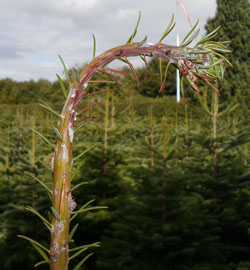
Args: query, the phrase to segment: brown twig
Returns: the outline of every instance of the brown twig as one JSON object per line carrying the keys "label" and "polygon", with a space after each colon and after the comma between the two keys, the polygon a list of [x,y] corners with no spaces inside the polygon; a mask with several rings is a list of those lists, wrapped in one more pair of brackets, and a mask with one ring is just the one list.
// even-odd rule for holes
{"label": "brown twig", "polygon": [[124,56],[125,61],[126,61],[133,73],[136,79],[138,87],[140,86],[139,79],[135,70],[131,62],[130,63],[126,56]]}
{"label": "brown twig", "polygon": [[164,78],[161,85],[159,92],[160,94],[162,92],[165,86],[167,77],[167,73],[166,75],[165,73]]}
{"label": "brown twig", "polygon": [[93,107],[99,104],[101,104],[101,102],[96,102],[94,103],[89,105],[78,112],[78,116],[79,115],[84,112]]}
{"label": "brown twig", "polygon": [[148,64],[146,59],[146,55],[144,54],[143,53],[143,57],[145,65],[145,69],[144,80],[148,79],[147,78],[148,72]]}

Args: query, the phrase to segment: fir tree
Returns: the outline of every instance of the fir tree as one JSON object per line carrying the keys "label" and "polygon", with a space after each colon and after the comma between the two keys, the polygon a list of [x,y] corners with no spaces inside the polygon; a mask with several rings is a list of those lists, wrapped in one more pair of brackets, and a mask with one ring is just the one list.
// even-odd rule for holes
{"label": "fir tree", "polygon": [[46,154],[44,154],[44,145],[42,150],[35,149],[38,145],[36,135],[30,131],[30,124],[34,129],[35,123],[35,118],[30,118],[24,119],[23,113],[18,112],[16,115],[10,115],[16,119],[6,123],[0,123],[1,128],[0,145],[0,170],[1,174],[0,183],[0,226],[1,230],[0,239],[0,265],[2,269],[8,270],[16,268],[23,269],[32,269],[32,267],[39,258],[39,256],[31,246],[23,247],[24,241],[17,238],[18,234],[22,233],[31,235],[35,238],[40,238],[41,242],[48,240],[46,228],[42,225],[37,217],[26,210],[26,207],[30,205],[37,208],[42,214],[47,214],[47,208],[49,205],[49,201],[48,197],[44,196],[44,190],[40,184],[34,179],[38,177],[44,181],[50,179],[50,175],[43,169],[39,160],[43,159]]}
{"label": "fir tree", "polygon": [[249,0],[217,0],[217,12],[214,18],[208,20],[206,27],[208,32],[219,26],[221,27],[219,36],[217,36],[218,40],[226,40],[230,41],[230,48],[233,52],[229,55],[229,59],[232,64],[232,68],[230,67],[225,74],[224,81],[220,84],[220,89],[224,96],[228,94],[235,95],[246,96],[250,97],[249,93],[250,75],[250,70],[249,68],[250,64],[249,60],[250,56],[250,5]]}

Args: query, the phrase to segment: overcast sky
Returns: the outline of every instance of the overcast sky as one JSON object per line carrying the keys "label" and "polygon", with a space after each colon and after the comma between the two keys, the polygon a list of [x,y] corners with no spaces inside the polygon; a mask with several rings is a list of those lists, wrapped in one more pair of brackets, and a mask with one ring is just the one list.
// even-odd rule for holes
{"label": "overcast sky", "polygon": [[[158,42],[163,32],[169,23],[172,13],[175,13],[176,29],[166,38],[165,43],[175,45],[177,31],[181,38],[191,29],[182,8],[176,4],[177,0],[0,0],[0,79],[6,77],[21,81],[33,79],[37,80],[41,78],[48,79],[52,81],[56,79],[56,73],[62,75],[62,67],[57,54],[62,56],[67,66],[70,67],[83,64],[91,60],[93,44],[92,33],[96,35],[97,45],[97,55],[108,49],[122,44],[127,41],[133,30],[140,10],[143,13],[135,41],[141,41],[147,34],[148,42]],[[208,18],[214,17],[216,10],[216,0],[182,0],[190,15],[193,25],[198,18],[200,20],[201,36],[205,34],[204,26]]]}

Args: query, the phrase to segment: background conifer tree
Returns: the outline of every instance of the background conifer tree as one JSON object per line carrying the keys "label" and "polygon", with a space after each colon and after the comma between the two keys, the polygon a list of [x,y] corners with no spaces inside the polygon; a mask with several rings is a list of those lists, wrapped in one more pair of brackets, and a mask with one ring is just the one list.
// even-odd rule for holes
{"label": "background conifer tree", "polygon": [[250,76],[249,62],[250,56],[250,4],[249,0],[217,0],[217,11],[215,17],[209,20],[206,26],[207,32],[219,26],[221,26],[220,33],[217,37],[218,40],[223,41],[227,40],[231,42],[229,47],[232,51],[228,58],[232,64],[232,67],[228,68],[223,81],[220,86],[220,90],[223,92],[223,96],[228,95],[235,96],[233,95],[247,96],[248,102],[250,98],[249,92]]}
{"label": "background conifer tree", "polygon": [[0,171],[1,173],[0,180],[0,265],[1,269],[10,270],[16,267],[20,269],[33,269],[33,266],[39,258],[37,253],[30,245],[24,248],[22,242],[17,240],[17,234],[23,233],[31,235],[38,238],[43,242],[48,241],[47,231],[41,223],[38,217],[26,210],[26,207],[30,205],[37,208],[42,213],[46,215],[50,202],[48,197],[44,195],[44,189],[34,178],[38,177],[45,182],[50,180],[50,176],[43,167],[40,161],[47,155],[46,146],[42,145],[43,150],[35,148],[41,146],[34,133],[31,133],[30,126],[35,127],[36,123],[34,117],[25,117],[25,112],[17,110],[16,114],[9,110],[8,112],[2,112],[2,118],[0,122]]}

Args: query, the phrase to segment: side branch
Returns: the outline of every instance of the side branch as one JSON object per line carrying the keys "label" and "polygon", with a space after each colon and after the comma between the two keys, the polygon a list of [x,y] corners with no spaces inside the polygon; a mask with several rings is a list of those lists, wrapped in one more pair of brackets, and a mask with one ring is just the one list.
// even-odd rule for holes
{"label": "side branch", "polygon": [[[186,77],[192,88],[197,92],[199,91],[196,81],[200,80],[212,87],[218,94],[219,92],[212,84],[211,82],[222,77],[221,73],[223,73],[224,65],[227,59],[217,52],[217,48],[213,42],[213,47],[204,44],[191,48],[185,47],[184,45],[180,46],[172,46],[160,43],[156,44],[145,44],[141,45],[137,42],[124,45],[113,48],[94,58],[92,62],[83,69],[81,73],[80,80],[76,88],[84,90],[86,87],[88,82],[98,70],[103,70],[105,66],[117,59],[121,59],[128,64],[127,57],[141,56],[145,59],[146,57],[155,57],[168,62],[180,70],[182,76]],[[83,98],[85,94],[83,91],[79,96],[79,99]],[[132,70],[131,66],[129,65]]]}
{"label": "side branch", "polygon": [[[171,46],[160,43],[173,28],[173,17],[171,23],[164,33],[158,44],[145,43],[146,37],[140,42],[132,42],[136,32],[139,21],[134,31],[127,44],[113,48],[96,57],[82,70],[81,75],[77,74],[77,81],[74,85],[70,83],[70,87],[68,93],[64,106],[60,115],[56,114],[59,118],[57,133],[58,139],[55,153],[53,157],[52,167],[53,171],[53,193],[52,191],[53,211],[51,229],[50,260],[50,270],[68,270],[69,250],[68,246],[70,241],[69,232],[71,217],[76,204],[71,194],[71,181],[72,175],[71,170],[74,161],[72,151],[75,126],[79,124],[83,125],[98,116],[83,116],[78,120],[76,120],[77,112],[77,106],[83,99],[101,92],[110,91],[106,90],[87,94],[86,89],[91,78],[99,71],[111,76],[116,81],[116,77],[108,72],[109,71],[123,75],[127,74],[113,69],[104,68],[110,63],[117,59],[121,60],[128,64],[134,74],[138,84],[139,84],[138,78],[132,65],[128,60],[129,57],[140,56],[144,61],[146,70],[145,77],[147,73],[147,64],[146,57],[155,57],[168,62],[164,77],[160,91],[162,91],[166,81],[169,64],[173,64],[188,81],[193,89],[197,92],[200,92],[196,82],[201,81],[209,85],[214,91],[219,92],[212,82],[223,77],[225,63],[230,63],[222,54],[228,51],[223,43],[210,41],[211,38],[215,36],[217,29],[198,42],[194,48],[187,47],[194,39],[197,35],[196,33],[188,39],[190,32],[183,41],[181,46]],[[78,111],[78,115],[83,113],[90,108],[98,104],[98,102],[90,105]],[[63,85],[63,90],[66,95],[66,90]],[[53,112],[48,106],[44,106],[48,109]],[[93,54],[95,56],[95,48]]]}

